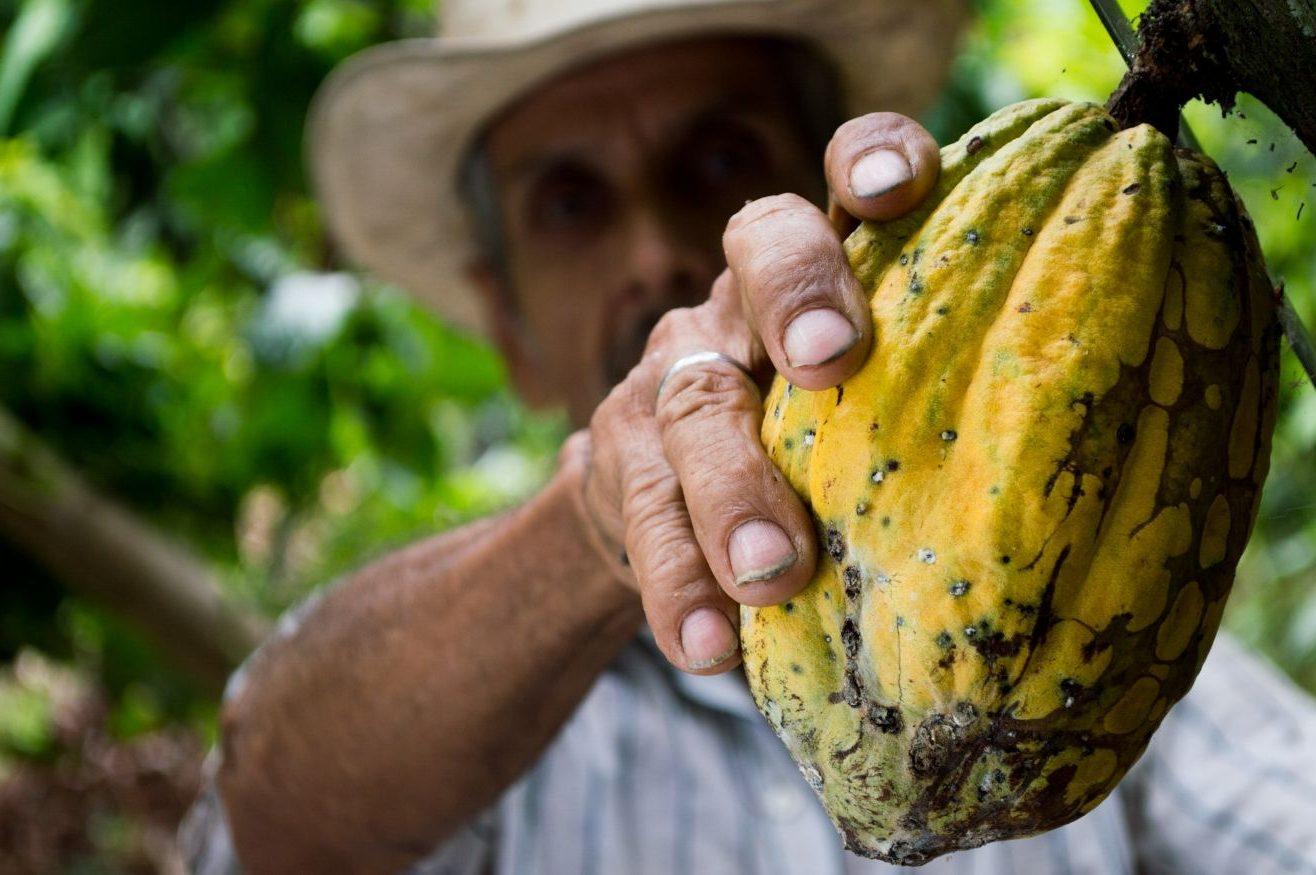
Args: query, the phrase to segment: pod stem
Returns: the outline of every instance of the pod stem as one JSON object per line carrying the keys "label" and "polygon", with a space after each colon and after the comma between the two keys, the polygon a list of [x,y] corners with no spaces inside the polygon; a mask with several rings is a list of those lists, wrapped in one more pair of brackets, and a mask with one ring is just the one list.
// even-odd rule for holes
{"label": "pod stem", "polygon": [[1239,86],[1221,49],[1224,43],[1211,18],[1200,14],[1195,0],[1154,0],[1140,17],[1138,50],[1124,78],[1107,103],[1107,108],[1124,129],[1149,123],[1172,140],[1177,140],[1181,108],[1190,100],[1197,98],[1217,103],[1226,111],[1232,108]]}

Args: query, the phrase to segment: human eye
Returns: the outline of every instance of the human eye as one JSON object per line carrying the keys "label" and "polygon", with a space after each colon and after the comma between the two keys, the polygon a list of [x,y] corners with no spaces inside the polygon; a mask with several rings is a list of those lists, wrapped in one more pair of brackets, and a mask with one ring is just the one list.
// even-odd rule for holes
{"label": "human eye", "polygon": [[685,162],[688,176],[698,191],[708,194],[718,194],[762,183],[770,163],[769,149],[758,133],[744,125],[729,120],[708,125],[697,131],[690,141]]}
{"label": "human eye", "polygon": [[612,209],[612,201],[607,184],[596,174],[585,168],[570,165],[553,168],[540,177],[533,187],[527,202],[529,225],[536,230],[551,234],[578,234],[587,233],[604,226]]}

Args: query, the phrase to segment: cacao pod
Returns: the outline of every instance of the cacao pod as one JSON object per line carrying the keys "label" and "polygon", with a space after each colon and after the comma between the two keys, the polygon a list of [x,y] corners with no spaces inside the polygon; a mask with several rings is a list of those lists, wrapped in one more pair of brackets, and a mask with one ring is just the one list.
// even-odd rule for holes
{"label": "cacao pod", "polygon": [[813,513],[823,551],[812,583],[788,604],[742,611],[744,668],[758,706],[787,746],[852,851],[898,864],[918,864],[952,851],[1056,828],[1095,808],[1133,765],[1169,708],[1188,691],[1214,638],[1266,475],[1276,406],[1279,336],[1273,296],[1251,222],[1216,166],[1146,125],[1122,130],[1100,106],[1040,99],[1005,108],[943,150],[940,182],[920,211],[896,222],[862,225],[845,243],[852,267],[870,295],[876,335],[870,357],[858,373],[836,389],[809,393],[777,380],[765,404],[763,443]]}

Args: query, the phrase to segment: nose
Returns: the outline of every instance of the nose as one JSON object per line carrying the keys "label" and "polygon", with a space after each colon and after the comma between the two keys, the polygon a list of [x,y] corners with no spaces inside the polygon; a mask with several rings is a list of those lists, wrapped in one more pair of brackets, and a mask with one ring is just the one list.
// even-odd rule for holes
{"label": "nose", "polygon": [[660,311],[675,307],[697,305],[706,298],[719,269],[714,256],[688,239],[676,222],[651,210],[637,211],[631,223],[629,246],[631,285],[648,306]]}

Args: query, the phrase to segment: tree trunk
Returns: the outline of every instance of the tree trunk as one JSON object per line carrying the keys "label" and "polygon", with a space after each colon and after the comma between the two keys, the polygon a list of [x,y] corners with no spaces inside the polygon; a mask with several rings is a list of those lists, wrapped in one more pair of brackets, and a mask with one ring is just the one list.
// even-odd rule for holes
{"label": "tree trunk", "polygon": [[1124,122],[1148,121],[1170,134],[1177,125],[1178,107],[1197,96],[1230,107],[1237,91],[1247,91],[1266,105],[1293,130],[1308,150],[1316,154],[1316,0],[1152,0],[1140,23],[1141,48],[1129,72],[1111,100],[1112,111]]}
{"label": "tree trunk", "polygon": [[95,492],[5,410],[0,407],[0,534],[37,560],[69,588],[96,601],[134,624],[209,692],[217,692],[233,669],[265,635],[267,622],[230,602],[204,564],[125,508]]}

